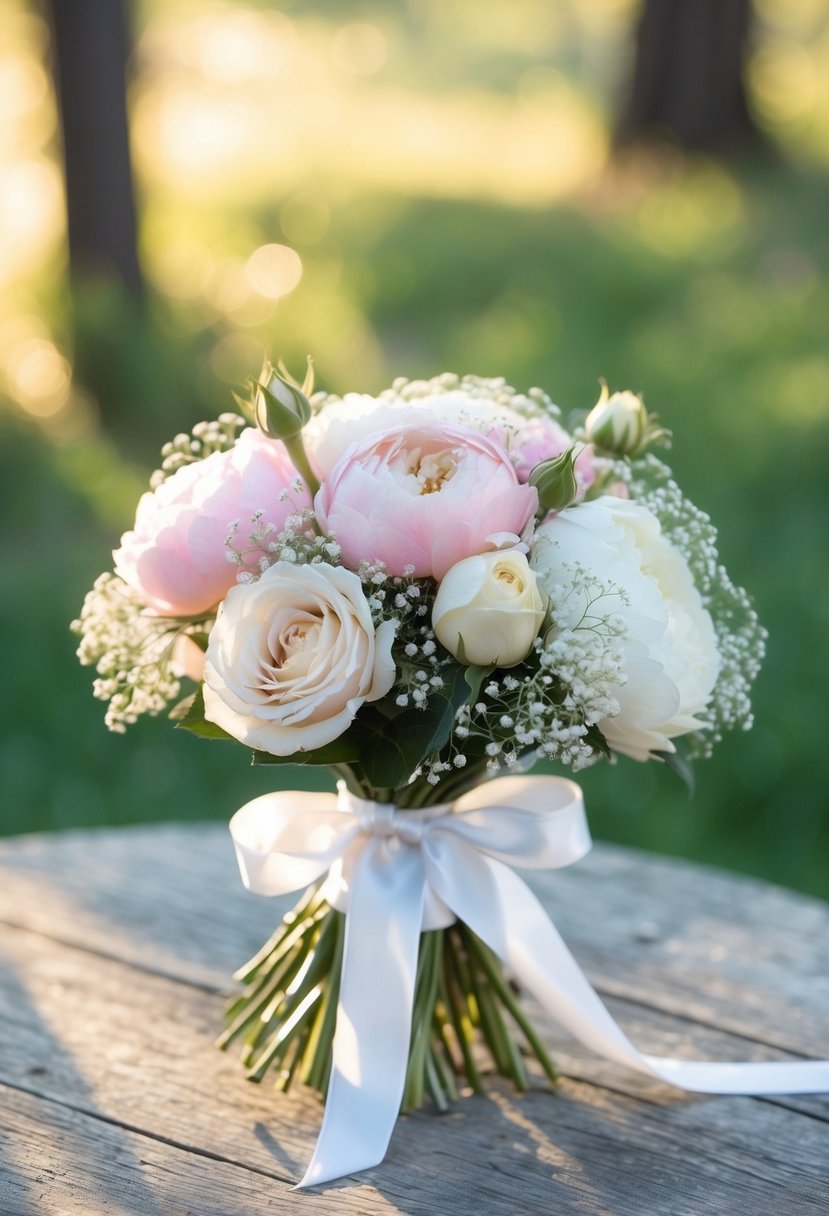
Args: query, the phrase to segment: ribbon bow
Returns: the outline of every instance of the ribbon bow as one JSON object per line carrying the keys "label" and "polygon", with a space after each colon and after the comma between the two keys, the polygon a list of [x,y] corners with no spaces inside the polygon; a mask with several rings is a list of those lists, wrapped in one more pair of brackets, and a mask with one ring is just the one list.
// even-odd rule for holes
{"label": "ribbon bow", "polygon": [[244,884],[258,895],[281,895],[305,887],[327,873],[324,896],[347,915],[332,1068],[321,1132],[300,1188],[315,1185],[377,1165],[385,1154],[402,1100],[408,1056],[420,931],[445,927],[457,918],[470,927],[567,1031],[598,1054],[686,1090],[726,1094],[814,1093],[829,1090],[829,1061],[753,1063],[692,1062],[640,1054],[611,1017],[533,893],[511,867],[555,869],[578,861],[592,847],[580,788],[567,779],[541,777],[505,777],[488,782],[451,803],[411,812],[356,798],[340,782],[337,795],[295,792],[269,793],[243,806],[230,825]]}

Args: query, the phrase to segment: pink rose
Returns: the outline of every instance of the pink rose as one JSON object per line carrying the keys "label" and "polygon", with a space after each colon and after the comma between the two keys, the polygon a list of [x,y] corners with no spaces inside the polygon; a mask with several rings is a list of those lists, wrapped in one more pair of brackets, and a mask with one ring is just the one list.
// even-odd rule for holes
{"label": "pink rose", "polygon": [[415,576],[432,576],[439,580],[459,560],[502,546],[505,534],[520,535],[538,507],[536,489],[520,483],[506,450],[488,438],[467,428],[442,425],[433,419],[424,419],[423,423],[397,427],[361,439],[346,450],[315,497],[315,510],[322,529],[333,534],[341,547],[343,563],[355,569],[362,560],[383,562],[391,574],[402,574],[406,567],[414,567]]}
{"label": "pink rose", "polygon": [[289,514],[311,505],[309,492],[292,489],[298,476],[282,443],[265,437],[257,428],[243,430],[232,450],[214,453],[177,471],[139,501],[134,528],[123,535],[120,548],[113,554],[116,574],[137,591],[146,606],[163,615],[198,616],[216,606],[235,583],[236,569],[228,560],[225,541],[230,523],[237,518],[243,526],[259,510],[264,511],[264,520],[282,529]]}

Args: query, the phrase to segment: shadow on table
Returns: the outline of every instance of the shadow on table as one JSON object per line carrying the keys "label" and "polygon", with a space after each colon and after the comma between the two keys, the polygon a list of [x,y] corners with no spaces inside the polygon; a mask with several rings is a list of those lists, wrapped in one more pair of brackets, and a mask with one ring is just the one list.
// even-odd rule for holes
{"label": "shadow on table", "polygon": [[[111,1114],[101,1111],[67,1047],[43,1018],[17,963],[0,954],[0,1023],[3,1037],[13,1048],[5,1053],[7,1064],[0,1076],[2,1111],[0,1118],[0,1210],[4,1216],[41,1216],[51,1210],[50,1190],[59,1180],[61,1195],[67,1195],[66,1181],[85,1179],[80,1193],[99,1194],[101,1211],[136,1211],[145,1216],[163,1216],[162,1208],[144,1180],[142,1163],[134,1153],[128,1133]],[[115,1177],[119,1180],[117,1190],[110,1184]],[[127,1195],[130,1207],[123,1206]]]}
{"label": "shadow on table", "polygon": [[268,900],[251,895],[242,885],[227,828],[214,824],[167,825],[98,829],[16,838],[0,849],[0,918],[171,977],[214,988],[228,988],[232,973],[267,940],[292,900]]}
{"label": "shadow on table", "polygon": [[[825,1127],[747,1098],[718,1099],[689,1094],[668,1109],[658,1102],[637,1101],[590,1086],[571,1084],[560,1094],[538,1089],[519,1097],[496,1082],[490,1095],[461,1102],[455,1113],[444,1116],[417,1115],[400,1121],[382,1167],[329,1186],[324,1195],[335,1205],[359,1211],[362,1185],[404,1216],[486,1212],[487,1216],[612,1216],[646,1213],[650,1216],[716,1216],[742,1209],[747,1179],[751,1179],[752,1212],[776,1212],[782,1199],[785,1210],[817,1216],[825,1210],[825,1180],[819,1176],[825,1155]],[[802,1139],[803,1160],[787,1167],[786,1157],[792,1158],[792,1143],[775,1136],[786,1129]]]}

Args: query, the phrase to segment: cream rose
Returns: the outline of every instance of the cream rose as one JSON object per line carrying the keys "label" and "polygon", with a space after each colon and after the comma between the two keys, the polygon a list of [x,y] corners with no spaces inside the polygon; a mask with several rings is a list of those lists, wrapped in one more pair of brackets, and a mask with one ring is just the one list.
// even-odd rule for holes
{"label": "cream rose", "polygon": [[282,756],[316,749],[330,743],[346,731],[364,702],[384,697],[393,684],[396,669],[390,653],[396,624],[388,620],[375,629],[359,577],[348,570],[323,564],[298,566],[280,561],[265,571],[257,582],[234,587],[223,602],[210,635],[204,670],[205,717],[251,748]]}
{"label": "cream rose", "polygon": [[508,667],[516,664],[526,657],[544,619],[546,602],[537,585],[536,577],[523,554],[515,549],[469,557],[451,567],[440,584],[433,609],[432,625],[438,639],[451,654],[475,665]]}

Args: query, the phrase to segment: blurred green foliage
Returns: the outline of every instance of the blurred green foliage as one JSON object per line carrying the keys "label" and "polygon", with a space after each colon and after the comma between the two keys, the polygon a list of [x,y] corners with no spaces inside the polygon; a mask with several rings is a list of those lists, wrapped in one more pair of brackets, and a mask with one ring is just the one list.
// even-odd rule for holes
{"label": "blurred green foliage", "polygon": [[[518,387],[541,384],[566,412],[594,404],[600,379],[639,391],[675,435],[671,463],[683,488],[720,526],[722,556],[734,579],[750,588],[770,635],[768,658],[757,688],[755,731],[726,739],[712,760],[699,765],[694,799],[659,765],[601,765],[582,776],[594,834],[753,873],[825,896],[829,895],[829,754],[825,742],[825,686],[829,678],[829,562],[826,555],[829,449],[829,182],[818,165],[786,161],[726,167],[665,153],[606,168],[558,200],[478,188],[442,189],[437,178],[421,191],[370,175],[340,180],[330,166],[258,195],[240,188],[238,200],[180,196],[162,184],[146,202],[143,242],[152,287],[145,314],[102,285],[78,295],[73,388],[65,406],[0,411],[0,472],[3,670],[0,833],[174,818],[226,818],[246,799],[273,786],[274,774],[248,768],[245,749],[197,740],[163,722],[143,721],[125,737],[108,735],[90,688],[92,673],[77,666],[68,624],[131,516],[163,440],[230,405],[230,385],[255,371],[265,348],[300,369],[311,352],[321,388],[376,392],[397,375],[421,377],[445,370],[504,376]],[[301,283],[272,299],[242,282],[256,249],[273,244],[301,251]],[[47,281],[46,294],[27,303],[48,318],[59,347],[68,324],[65,300]],[[461,8],[417,5],[419,45]],[[491,47],[485,49],[491,87],[507,90],[507,81]],[[588,96],[589,58],[573,73]],[[364,33],[355,53],[370,57],[373,43]],[[526,66],[531,52],[517,44],[509,52]],[[306,773],[296,769],[282,780],[305,784]]]}

